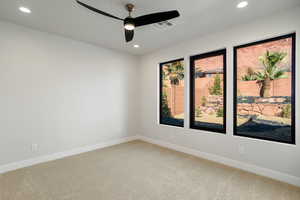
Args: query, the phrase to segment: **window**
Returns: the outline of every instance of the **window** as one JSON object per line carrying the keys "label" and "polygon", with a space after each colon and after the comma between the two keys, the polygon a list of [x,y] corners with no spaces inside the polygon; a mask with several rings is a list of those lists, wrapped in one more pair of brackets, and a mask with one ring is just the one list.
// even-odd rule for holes
{"label": "window", "polygon": [[180,60],[176,60],[163,63],[160,64],[160,124],[170,125],[182,127],[184,126],[184,66],[183,59],[178,59]]}
{"label": "window", "polygon": [[235,82],[234,87],[235,96],[234,101],[234,135],[287,143],[295,144],[295,33],[283,36],[240,46],[234,47],[234,78]]}
{"label": "window", "polygon": [[225,133],[226,131],[226,49],[222,50],[212,52],[194,56],[190,58],[191,65],[190,76],[190,119],[190,128],[216,132]]}

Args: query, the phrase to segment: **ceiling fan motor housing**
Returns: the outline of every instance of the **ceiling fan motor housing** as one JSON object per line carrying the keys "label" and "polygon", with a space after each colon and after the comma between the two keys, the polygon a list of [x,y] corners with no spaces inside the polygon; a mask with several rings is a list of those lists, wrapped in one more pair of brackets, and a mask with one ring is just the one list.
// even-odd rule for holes
{"label": "ceiling fan motor housing", "polygon": [[129,13],[130,13],[134,10],[135,6],[134,5],[129,3],[130,4],[126,4],[126,6],[125,6]]}

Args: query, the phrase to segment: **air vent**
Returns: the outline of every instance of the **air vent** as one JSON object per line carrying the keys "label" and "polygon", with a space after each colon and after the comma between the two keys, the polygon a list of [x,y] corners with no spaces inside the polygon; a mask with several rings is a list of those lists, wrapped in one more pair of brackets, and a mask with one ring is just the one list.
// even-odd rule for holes
{"label": "air vent", "polygon": [[168,21],[165,21],[161,22],[156,23],[161,26],[172,26],[174,25],[170,22]]}
{"label": "air vent", "polygon": [[155,28],[160,29],[167,29],[175,25],[173,24],[175,23],[168,21],[162,21],[164,22],[160,22],[153,25]]}

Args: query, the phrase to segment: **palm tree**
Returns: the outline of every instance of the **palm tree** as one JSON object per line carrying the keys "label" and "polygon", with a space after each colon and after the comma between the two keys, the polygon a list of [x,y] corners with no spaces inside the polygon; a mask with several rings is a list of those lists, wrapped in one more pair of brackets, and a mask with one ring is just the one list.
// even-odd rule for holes
{"label": "palm tree", "polygon": [[176,93],[175,95],[176,90],[176,86],[179,85],[180,81],[184,79],[184,69],[183,65],[181,61],[177,61],[166,65],[164,75],[170,82],[171,86],[171,113],[174,114],[175,112],[175,105]]}
{"label": "palm tree", "polygon": [[256,72],[256,80],[258,80],[262,85],[260,93],[261,97],[270,97],[270,95],[271,81],[282,78],[287,78],[286,74],[285,76],[285,71],[278,66],[283,60],[287,55],[287,53],[279,52],[271,52],[267,51],[264,55],[259,58],[265,69],[261,72]]}

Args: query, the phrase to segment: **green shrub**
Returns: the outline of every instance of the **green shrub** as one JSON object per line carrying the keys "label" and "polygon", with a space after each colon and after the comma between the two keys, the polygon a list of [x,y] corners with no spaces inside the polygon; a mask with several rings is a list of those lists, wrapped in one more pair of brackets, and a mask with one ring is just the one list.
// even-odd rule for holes
{"label": "green shrub", "polygon": [[205,96],[202,96],[201,100],[201,104],[202,106],[206,106],[207,102],[207,100]]}
{"label": "green shrub", "polygon": [[214,83],[212,87],[210,88],[209,89],[210,94],[213,95],[222,95],[221,79],[220,75],[218,74],[217,74],[214,79]]}
{"label": "green shrub", "polygon": [[219,108],[217,111],[217,117],[224,117],[224,112],[223,108]]}
{"label": "green shrub", "polygon": [[202,112],[199,106],[195,109],[195,116],[197,117],[201,117],[202,116]]}
{"label": "green shrub", "polygon": [[247,70],[247,74],[242,77],[242,80],[245,81],[253,81],[257,80],[257,78],[256,74],[252,68],[250,67],[248,67]]}
{"label": "green shrub", "polygon": [[257,80],[257,76],[256,75],[252,75],[246,74],[248,75],[244,75],[242,78],[243,81],[253,81]]}
{"label": "green shrub", "polygon": [[163,93],[162,98],[162,116],[165,117],[171,117],[171,111],[168,105],[167,96],[167,94],[165,93]]}
{"label": "green shrub", "polygon": [[282,114],[280,115],[284,118],[289,118],[290,120],[291,116],[291,104],[287,104],[287,105],[283,107]]}

